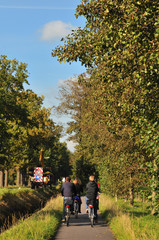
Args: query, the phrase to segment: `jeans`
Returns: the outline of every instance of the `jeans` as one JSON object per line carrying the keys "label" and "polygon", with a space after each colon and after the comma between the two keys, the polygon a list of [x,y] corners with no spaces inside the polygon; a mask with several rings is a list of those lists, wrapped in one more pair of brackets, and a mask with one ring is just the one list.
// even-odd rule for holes
{"label": "jeans", "polygon": [[62,219],[65,219],[65,202],[63,197],[63,210]]}
{"label": "jeans", "polygon": [[71,211],[72,213],[73,209],[73,202],[72,198],[69,198],[69,200],[66,196],[66,199],[64,196],[63,201],[63,210],[62,219],[65,219],[65,209],[66,201],[68,205],[69,203]]}
{"label": "jeans", "polygon": [[89,198],[85,197],[85,209],[88,209],[87,201],[88,199]]}

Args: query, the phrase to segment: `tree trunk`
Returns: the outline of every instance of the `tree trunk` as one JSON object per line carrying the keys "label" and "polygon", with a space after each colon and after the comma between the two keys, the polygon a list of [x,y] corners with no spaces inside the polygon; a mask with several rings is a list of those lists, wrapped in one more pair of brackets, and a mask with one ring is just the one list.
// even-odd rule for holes
{"label": "tree trunk", "polygon": [[152,206],[151,215],[154,215],[156,212],[155,205],[154,202],[155,204],[155,199],[156,193],[154,190],[152,193]]}
{"label": "tree trunk", "polygon": [[8,170],[5,170],[5,185],[3,186],[8,187]]}
{"label": "tree trunk", "polygon": [[17,172],[17,186],[21,185],[20,184],[20,169],[18,167]]}
{"label": "tree trunk", "polygon": [[21,170],[20,173],[20,185],[23,186],[23,174]]}
{"label": "tree trunk", "polygon": [[130,173],[130,182],[129,195],[130,201],[129,202],[132,207],[134,203],[134,191],[132,177],[132,173]]}
{"label": "tree trunk", "polygon": [[1,169],[0,174],[0,187],[3,187],[4,186],[3,177],[3,171]]}
{"label": "tree trunk", "polygon": [[31,176],[29,174],[28,179],[27,184],[28,182],[27,186],[30,187],[31,187]]}
{"label": "tree trunk", "polygon": [[22,186],[26,186],[27,185],[26,182],[27,184],[27,179],[26,168],[23,168],[22,173]]}

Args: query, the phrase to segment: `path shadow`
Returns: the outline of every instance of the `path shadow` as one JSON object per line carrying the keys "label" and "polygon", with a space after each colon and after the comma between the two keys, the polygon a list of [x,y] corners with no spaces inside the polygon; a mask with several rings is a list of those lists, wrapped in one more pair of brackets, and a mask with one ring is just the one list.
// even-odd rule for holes
{"label": "path shadow", "polygon": [[[87,226],[90,225],[90,221],[87,214],[80,214],[79,213],[78,218],[74,218],[76,217],[73,215],[71,215],[70,220],[70,225],[75,226],[79,226],[79,227],[83,226]],[[102,218],[100,214],[98,220],[98,223],[95,223],[94,228],[95,226],[102,227],[107,227],[107,225]],[[66,225],[65,222],[64,225]]]}

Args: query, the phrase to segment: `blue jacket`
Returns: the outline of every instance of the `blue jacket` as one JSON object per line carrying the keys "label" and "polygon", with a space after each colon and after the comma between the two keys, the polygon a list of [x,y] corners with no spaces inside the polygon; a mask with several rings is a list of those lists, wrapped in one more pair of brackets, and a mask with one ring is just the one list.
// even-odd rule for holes
{"label": "blue jacket", "polygon": [[67,197],[74,197],[72,196],[76,195],[76,191],[75,186],[73,183],[69,182],[65,182],[62,186],[61,191],[62,196]]}

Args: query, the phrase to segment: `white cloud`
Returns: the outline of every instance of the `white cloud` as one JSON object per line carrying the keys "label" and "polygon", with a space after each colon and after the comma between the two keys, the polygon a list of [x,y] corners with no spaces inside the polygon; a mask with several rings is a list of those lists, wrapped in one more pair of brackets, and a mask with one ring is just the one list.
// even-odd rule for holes
{"label": "white cloud", "polygon": [[66,142],[67,144],[67,148],[72,152],[76,151],[75,150],[75,146],[78,144],[73,142],[74,141],[68,141]]}
{"label": "white cloud", "polygon": [[76,28],[70,24],[65,23],[61,21],[53,21],[51,22],[50,22],[44,25],[42,29],[40,30],[41,34],[41,38],[39,38],[43,41],[52,42],[58,40],[59,40],[63,37],[64,37],[72,32],[70,31]]}
{"label": "white cloud", "polygon": [[65,136],[60,139],[61,142],[65,142],[67,144],[67,148],[72,152],[76,151],[75,150],[75,146],[79,144],[71,140],[69,140],[71,141],[67,140],[67,136]]}

